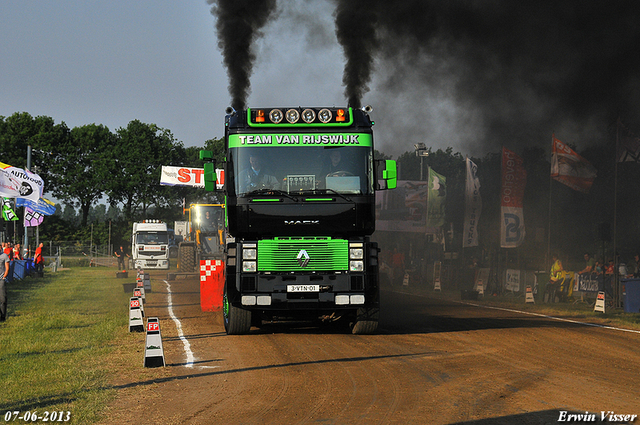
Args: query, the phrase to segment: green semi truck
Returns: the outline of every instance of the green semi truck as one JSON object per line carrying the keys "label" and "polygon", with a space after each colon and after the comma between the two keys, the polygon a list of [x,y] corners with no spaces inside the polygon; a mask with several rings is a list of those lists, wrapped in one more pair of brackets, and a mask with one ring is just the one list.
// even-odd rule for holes
{"label": "green semi truck", "polygon": [[[225,274],[223,309],[225,327],[227,334],[242,334],[266,320],[307,319],[344,320],[355,334],[374,333],[378,326],[380,295],[378,272],[379,247],[369,239],[375,228],[375,191],[396,188],[396,161],[374,159],[373,122],[370,117],[371,108],[337,108],[292,107],[247,109],[239,111],[228,108],[225,123],[225,164],[205,163],[205,188],[215,190],[216,166],[223,166],[226,221]],[[201,159],[212,159],[211,152],[201,151]]]}

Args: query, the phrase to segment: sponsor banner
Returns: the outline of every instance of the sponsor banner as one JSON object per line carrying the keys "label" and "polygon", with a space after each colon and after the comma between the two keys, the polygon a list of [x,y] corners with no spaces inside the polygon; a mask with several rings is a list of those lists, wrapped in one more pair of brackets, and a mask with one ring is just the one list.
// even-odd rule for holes
{"label": "sponsor banner", "polygon": [[2,216],[3,220],[7,221],[11,221],[18,220],[18,218],[12,208],[11,201],[9,198],[2,198]]}
{"label": "sponsor banner", "polygon": [[[160,184],[167,186],[187,186],[204,188],[204,169],[202,168],[167,166],[162,166]],[[216,169],[217,178],[216,187],[218,189],[222,189],[224,184],[224,169]]]}
{"label": "sponsor banner", "polygon": [[552,136],[552,148],[551,177],[556,180],[575,190],[579,191],[583,193],[588,193],[596,177],[597,171],[589,162],[574,151],[568,146]]}
{"label": "sponsor banner", "polygon": [[40,176],[24,169],[19,168],[0,162],[0,196],[11,198],[25,198],[37,202],[42,195],[43,191],[44,183]]}
{"label": "sponsor banner", "polygon": [[37,227],[43,222],[44,216],[38,212],[34,211],[28,207],[25,207],[24,227]]}
{"label": "sponsor banner", "polygon": [[575,274],[575,281],[574,290],[584,292],[598,292],[603,286],[603,275],[596,273],[584,273],[582,274]]}
{"label": "sponsor banner", "polygon": [[446,178],[436,172],[431,168],[429,168],[429,179],[428,202],[427,206],[428,210],[427,217],[427,226],[432,227],[439,227],[444,225],[445,219],[446,184]]}
{"label": "sponsor banner", "polygon": [[477,165],[466,157],[466,171],[465,194],[465,212],[464,221],[463,248],[478,246],[478,223],[482,208],[482,202],[480,194],[480,183],[477,174]]}
{"label": "sponsor banner", "polygon": [[44,198],[40,198],[37,203],[27,199],[19,198],[16,201],[16,207],[28,207],[34,211],[38,212],[46,216],[49,216],[54,214],[56,210],[55,204],[52,202]]}
{"label": "sponsor banner", "polygon": [[505,288],[506,290],[514,292],[520,292],[521,271],[512,269],[506,269]]}
{"label": "sponsor banner", "polygon": [[524,190],[526,183],[526,172],[523,166],[523,162],[521,158],[513,152],[503,147],[502,154],[502,174],[501,197],[501,248],[515,248],[523,243],[525,235],[525,230],[523,214],[523,206]]}
{"label": "sponsor banner", "polygon": [[426,218],[428,181],[402,181],[398,181],[396,190],[382,191],[376,192],[376,230],[418,233],[424,234],[428,233],[426,225]]}
{"label": "sponsor banner", "polygon": [[372,135],[360,133],[334,133],[320,134],[289,133],[285,134],[235,134],[228,137],[229,148],[244,147],[252,146],[259,147],[264,147],[275,146],[279,147],[294,146],[372,146]]}

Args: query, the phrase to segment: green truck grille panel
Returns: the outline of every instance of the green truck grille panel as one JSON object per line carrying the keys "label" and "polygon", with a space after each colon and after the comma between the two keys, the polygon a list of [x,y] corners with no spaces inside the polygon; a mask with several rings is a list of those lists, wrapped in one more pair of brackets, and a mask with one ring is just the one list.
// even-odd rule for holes
{"label": "green truck grille panel", "polygon": [[[263,240],[258,242],[257,257],[257,270],[263,272],[328,271],[346,271],[348,267],[348,241],[343,239],[332,239],[327,237],[321,238],[277,238],[273,240]],[[303,261],[308,257],[308,262]],[[306,252],[306,256],[302,252]]]}

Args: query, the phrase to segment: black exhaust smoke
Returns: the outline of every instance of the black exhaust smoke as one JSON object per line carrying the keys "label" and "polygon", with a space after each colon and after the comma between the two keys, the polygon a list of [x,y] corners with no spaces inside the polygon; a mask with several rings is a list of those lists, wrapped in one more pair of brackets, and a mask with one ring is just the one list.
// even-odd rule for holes
{"label": "black exhaust smoke", "polygon": [[362,97],[369,89],[368,84],[371,80],[374,64],[374,56],[379,44],[376,36],[377,16],[370,0],[337,0],[335,13],[336,37],[343,48],[346,61],[343,76],[343,83],[349,106],[360,109]]}
{"label": "black exhaust smoke", "polygon": [[264,26],[275,9],[276,0],[207,0],[208,4],[212,5],[211,12],[217,19],[216,27],[219,41],[218,46],[222,52],[229,79],[228,91],[231,97],[231,106],[237,110],[245,109],[247,97],[250,92],[250,79],[255,59],[255,55],[252,50],[252,43],[260,34],[260,29]]}

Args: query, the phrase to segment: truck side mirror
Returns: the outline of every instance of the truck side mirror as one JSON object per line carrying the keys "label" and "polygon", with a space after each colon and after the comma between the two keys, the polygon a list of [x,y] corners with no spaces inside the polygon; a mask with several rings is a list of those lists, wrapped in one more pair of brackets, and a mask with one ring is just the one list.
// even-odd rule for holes
{"label": "truck side mirror", "polygon": [[204,162],[204,183],[206,191],[215,191],[216,189],[217,174],[216,173],[216,164],[213,158],[213,152],[206,150],[200,150],[199,154],[200,160],[210,160],[210,162]]}
{"label": "truck side mirror", "polygon": [[376,190],[380,190],[395,189],[397,186],[397,166],[395,160],[376,160],[376,173],[377,181]]}

